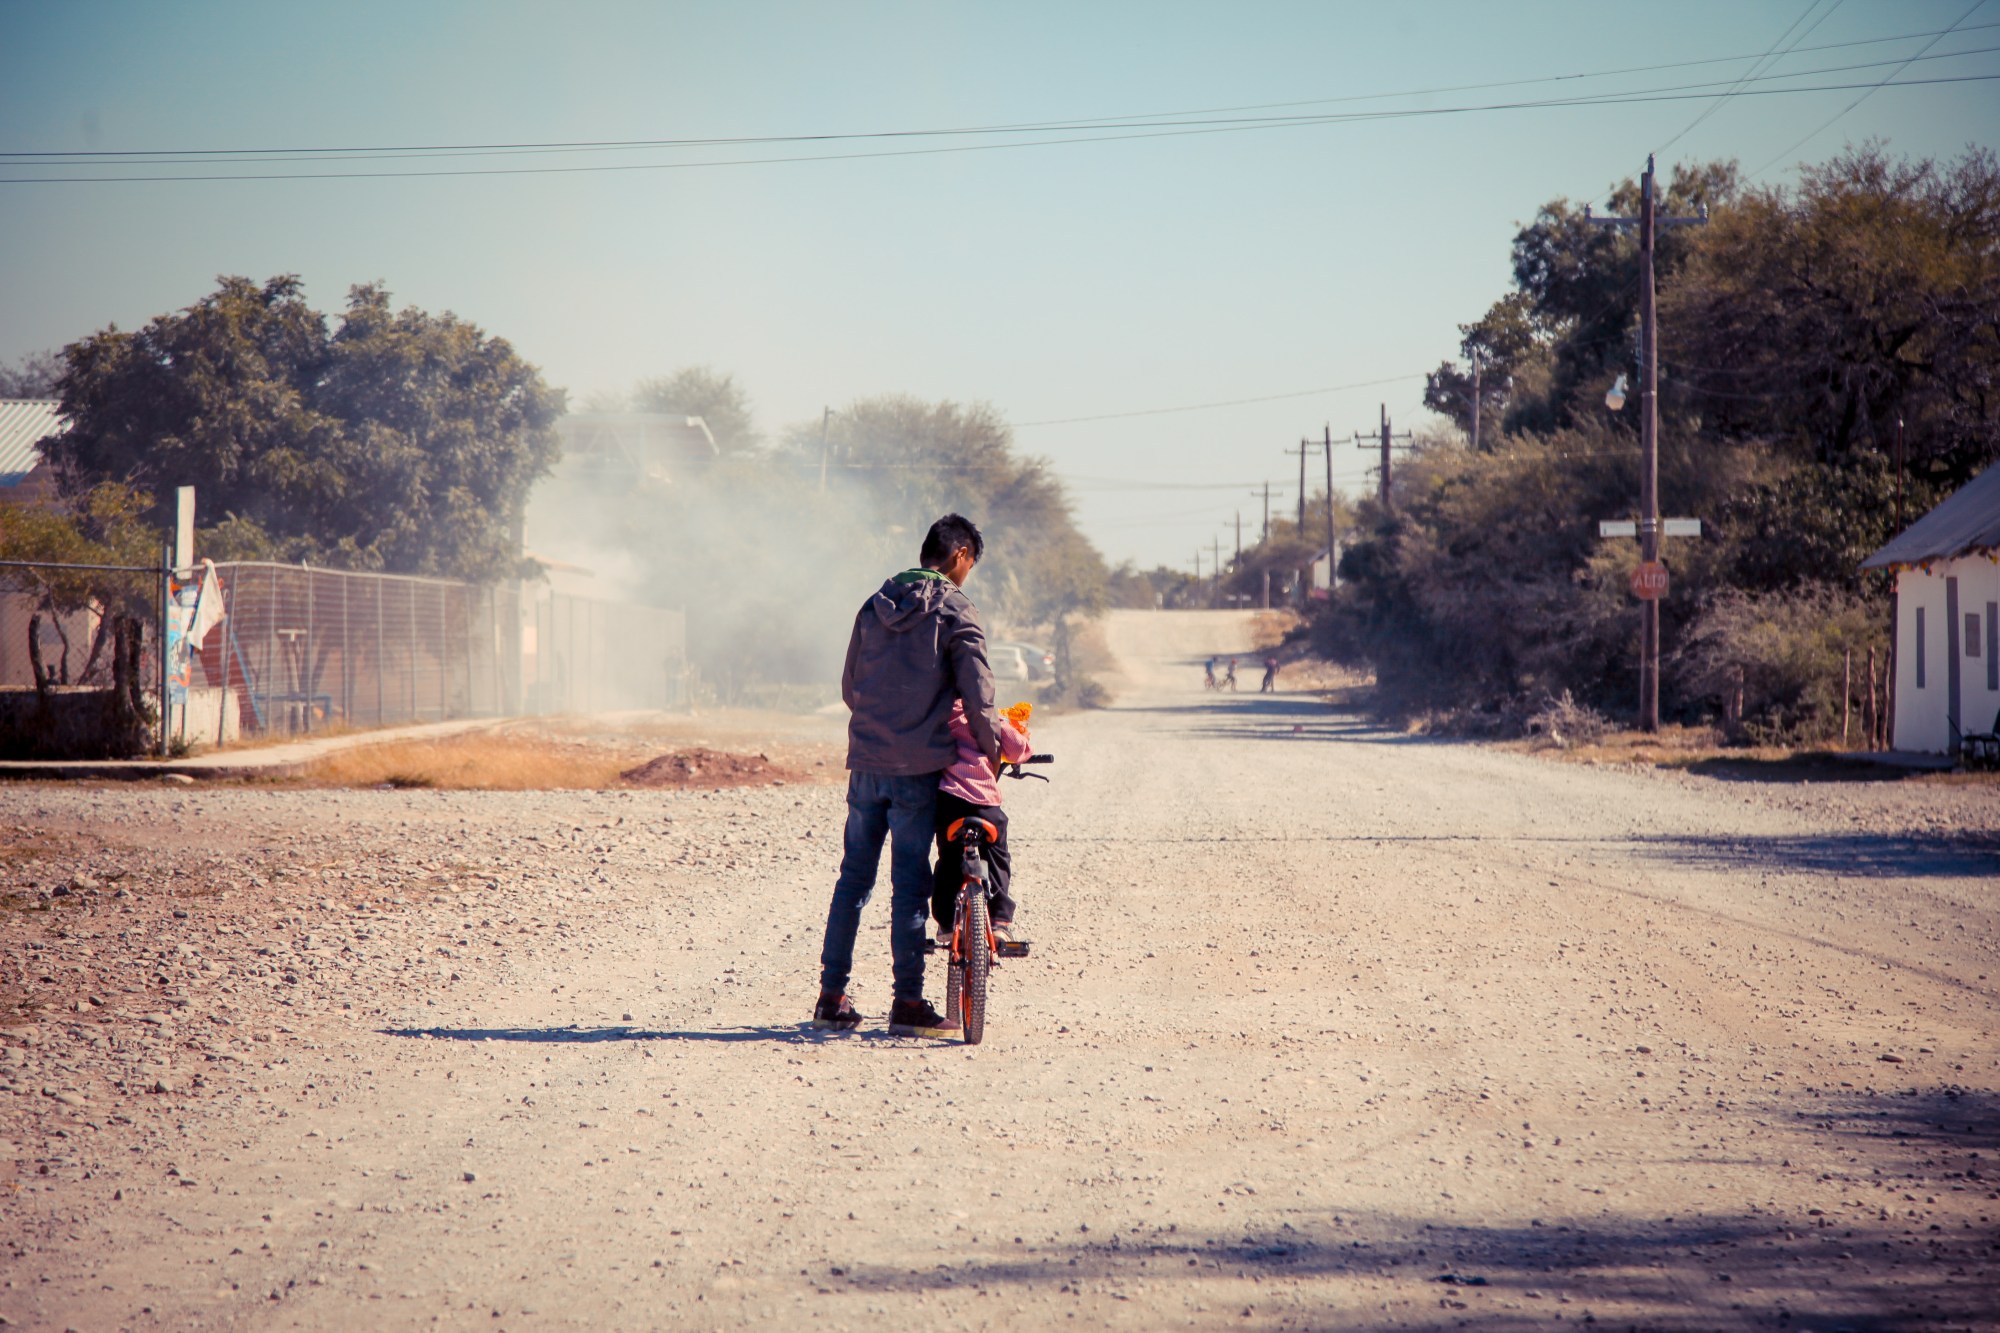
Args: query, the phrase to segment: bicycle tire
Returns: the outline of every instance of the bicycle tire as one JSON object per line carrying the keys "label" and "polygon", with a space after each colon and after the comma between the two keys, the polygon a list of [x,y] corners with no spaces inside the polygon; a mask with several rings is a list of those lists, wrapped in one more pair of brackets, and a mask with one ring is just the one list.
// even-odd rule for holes
{"label": "bicycle tire", "polygon": [[988,906],[983,885],[975,885],[971,893],[964,934],[963,992],[961,998],[961,1014],[965,1044],[978,1045],[983,1037],[991,956]]}
{"label": "bicycle tire", "polygon": [[947,957],[947,967],[946,1004],[945,1015],[948,1021],[960,1021],[962,1014],[962,987],[963,967],[957,960]]}

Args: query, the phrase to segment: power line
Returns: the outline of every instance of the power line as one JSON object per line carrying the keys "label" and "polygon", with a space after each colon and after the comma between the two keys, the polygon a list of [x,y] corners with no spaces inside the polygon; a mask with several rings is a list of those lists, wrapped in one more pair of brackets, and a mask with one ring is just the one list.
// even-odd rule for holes
{"label": "power line", "polygon": [[[1779,51],[1782,44],[1801,23],[1819,7],[1823,0],[1809,0],[1807,6],[1779,36],[1767,51],[1752,64],[1741,79],[1697,114],[1694,120],[1654,150],[1655,154],[1662,152],[1697,127],[1712,115],[1752,78],[1768,68],[1789,51]],[[1826,10],[1813,25],[1802,32],[1797,40],[1801,41],[1845,1],[1834,0],[1832,7]]]}
{"label": "power line", "polygon": [[1925,58],[1931,47],[1948,35],[1982,6],[1986,0],[1974,0],[1973,4],[1951,25],[1936,35],[1914,55],[1899,65],[1881,80],[1866,89],[1860,96],[1798,140],[1774,156],[1752,173],[1750,179],[1756,179],[1777,162],[1792,153],[1864,102],[1882,87],[1888,84],[1910,64]]}
{"label": "power line", "polygon": [[1400,375],[1334,386],[1260,396],[1176,406],[1133,410],[1072,417],[1007,423],[1015,429],[1180,413],[1303,398],[1403,382],[1421,377],[1416,375]]}
{"label": "power line", "polygon": [[[466,177],[612,173],[862,160],[1220,134],[1346,123],[1437,117],[1523,110],[1580,108],[1697,100],[1710,94],[1668,88],[1569,98],[1295,117],[1268,117],[1229,122],[1182,122],[1183,127],[1114,134],[1079,134],[1071,137],[829,154],[811,154],[698,161],[569,165],[544,167],[457,168],[445,170],[181,174],[125,176],[53,176],[0,178],[0,184],[256,182],[302,180],[422,179]],[[1889,82],[1886,78],[1876,84],[1847,83],[1739,90],[1738,96],[1768,96],[1878,88]],[[1895,85],[1900,88],[2000,80],[2000,73],[1911,79]],[[1804,77],[1830,71],[1810,71],[1770,77],[1774,80]],[[1974,51],[1947,53],[1937,59],[1981,53]],[[14,162],[14,166],[55,165],[50,163]],[[1714,82],[1678,87],[1707,89]]]}
{"label": "power line", "polygon": [[[928,129],[808,134],[690,138],[276,147],[231,149],[0,150],[0,160],[42,161],[49,165],[130,164],[178,158],[229,161],[349,160],[353,158],[590,151],[611,151],[849,141],[914,137],[1040,132],[1094,128],[1141,127],[1147,122],[1170,122],[1176,118],[1331,105],[1611,77],[1730,62],[1752,57],[1737,55],[1619,67],[1606,70],[1322,98],[1157,112]],[[1947,35],[1953,28],[1795,48],[1786,54],[1802,54]],[[1864,65],[1799,72],[1789,78],[1868,66]],[[2000,26],[1998,22],[1957,29],[1966,33]]]}

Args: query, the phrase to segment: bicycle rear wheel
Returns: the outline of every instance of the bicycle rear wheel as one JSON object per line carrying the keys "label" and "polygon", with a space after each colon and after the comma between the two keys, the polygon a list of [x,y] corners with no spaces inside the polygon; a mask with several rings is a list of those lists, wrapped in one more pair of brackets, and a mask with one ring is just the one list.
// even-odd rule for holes
{"label": "bicycle rear wheel", "polygon": [[962,976],[961,1014],[965,1042],[969,1045],[979,1044],[983,1036],[991,955],[988,906],[983,884],[973,885],[964,926],[963,945],[965,955]]}

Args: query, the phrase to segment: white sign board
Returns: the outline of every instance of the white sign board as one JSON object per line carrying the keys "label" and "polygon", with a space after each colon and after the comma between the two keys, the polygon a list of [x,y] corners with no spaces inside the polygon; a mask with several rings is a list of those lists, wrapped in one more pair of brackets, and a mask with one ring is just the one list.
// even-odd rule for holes
{"label": "white sign board", "polygon": [[[1702,533],[1701,520],[1693,518],[1670,518],[1662,521],[1661,528],[1662,535],[1668,537],[1699,537]],[[1604,520],[1599,523],[1600,536],[1632,538],[1638,536],[1638,523],[1634,520]]]}

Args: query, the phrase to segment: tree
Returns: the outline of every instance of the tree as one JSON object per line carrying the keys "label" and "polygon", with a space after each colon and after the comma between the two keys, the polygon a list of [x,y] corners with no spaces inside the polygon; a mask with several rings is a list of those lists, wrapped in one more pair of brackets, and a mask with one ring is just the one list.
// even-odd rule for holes
{"label": "tree", "polygon": [[56,386],[61,370],[61,360],[58,353],[47,351],[25,355],[14,367],[0,367],[0,398],[49,398],[55,396]]}
{"label": "tree", "polygon": [[1663,385],[1675,410],[1699,417],[1723,434],[1766,439],[1792,456],[1844,468],[1892,458],[1900,419],[1916,474],[1951,489],[2000,454],[2000,158],[1976,148],[1952,164],[1892,159],[1871,143],[1804,171],[1798,191],[1754,190],[1712,221],[1676,282],[1661,294]]}
{"label": "tree", "polygon": [[[34,609],[27,622],[28,650],[38,694],[38,707],[27,746],[34,753],[54,756],[68,752],[49,707],[49,686],[99,682],[108,674],[111,684],[102,725],[91,739],[109,755],[131,755],[143,750],[150,713],[143,699],[141,652],[145,624],[155,611],[156,574],[55,566],[153,566],[159,561],[158,532],[146,522],[144,498],[117,483],[104,483],[55,504],[0,505],[0,547],[11,559],[41,564],[0,570],[0,581],[34,598]],[[71,641],[68,625],[79,612],[94,611],[98,625],[88,645]],[[57,662],[45,663],[41,640],[42,624],[51,626],[60,645]]]}
{"label": "tree", "polygon": [[379,284],[353,287],[338,330],[305,303],[298,278],[284,275],[261,284],[230,276],[200,302],[131,333],[108,329],[68,346],[59,387],[69,430],[42,445],[64,493],[73,496],[111,479],[156,497],[152,517],[164,526],[174,486],[196,485],[204,512],[227,514],[238,545],[265,548],[275,557],[344,567],[487,580],[519,571],[519,519],[532,483],[551,468],[559,448],[552,428],[563,401],[507,343],[452,315],[391,310],[389,294]]}
{"label": "tree", "polygon": [[672,374],[643,380],[636,387],[631,401],[638,411],[701,417],[722,453],[732,453],[755,449],[761,443],[747,394],[731,374],[718,374],[706,366],[686,367]]}

